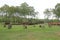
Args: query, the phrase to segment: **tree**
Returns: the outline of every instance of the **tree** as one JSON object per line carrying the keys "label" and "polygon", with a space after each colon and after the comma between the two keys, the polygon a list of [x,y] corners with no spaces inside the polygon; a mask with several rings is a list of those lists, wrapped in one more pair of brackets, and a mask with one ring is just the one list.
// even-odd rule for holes
{"label": "tree", "polygon": [[22,5],[16,8],[18,9],[17,12],[21,14],[19,15],[25,17],[30,16],[34,16],[38,13],[36,13],[34,8],[30,6],[25,2],[21,4]]}
{"label": "tree", "polygon": [[[28,17],[26,16],[30,17],[28,16],[32,16],[32,17],[36,15],[38,13],[34,11],[36,10],[31,6],[30,6],[25,2],[21,4],[22,5],[18,7],[17,5],[17,13],[19,13],[21,17],[26,18]],[[28,21],[23,20],[26,22]],[[25,26],[25,25],[24,24],[24,26]]]}
{"label": "tree", "polygon": [[46,18],[47,23],[51,15],[51,10],[49,9],[45,9],[44,13]]}
{"label": "tree", "polygon": [[53,10],[53,14],[55,14],[55,16],[59,21],[60,15],[60,3],[56,4],[55,8]]}
{"label": "tree", "polygon": [[8,13],[7,12],[7,11],[9,7],[9,6],[5,4],[5,5],[0,8],[0,13],[1,11],[2,15],[5,13],[6,13],[6,18]]}
{"label": "tree", "polygon": [[[5,4],[5,5],[0,8],[0,12],[6,13],[6,16],[3,17],[6,17],[6,22],[12,24],[10,23],[11,21],[12,14],[17,13],[14,11],[16,11],[14,6],[9,7],[9,6]],[[8,26],[9,28],[11,27],[9,26]]]}
{"label": "tree", "polygon": [[[7,21],[7,11],[9,7],[9,6],[5,4],[5,5],[0,8],[0,13],[1,11],[2,15],[5,13],[6,13],[6,18],[5,18]],[[5,27],[6,27],[5,23],[4,26]]]}

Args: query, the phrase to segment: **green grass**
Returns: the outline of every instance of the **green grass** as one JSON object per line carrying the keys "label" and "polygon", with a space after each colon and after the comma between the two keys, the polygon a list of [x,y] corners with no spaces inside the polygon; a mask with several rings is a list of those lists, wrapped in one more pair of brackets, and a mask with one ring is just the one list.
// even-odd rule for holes
{"label": "green grass", "polygon": [[7,26],[5,29],[1,23],[0,25],[0,40],[60,40],[60,27],[58,26],[54,26],[50,28],[46,25],[45,25],[44,29],[43,27],[41,28],[39,28],[37,24],[36,27],[33,27],[33,24],[32,26],[28,26],[27,30],[26,28],[25,30],[22,25],[13,25],[12,29],[8,29]]}

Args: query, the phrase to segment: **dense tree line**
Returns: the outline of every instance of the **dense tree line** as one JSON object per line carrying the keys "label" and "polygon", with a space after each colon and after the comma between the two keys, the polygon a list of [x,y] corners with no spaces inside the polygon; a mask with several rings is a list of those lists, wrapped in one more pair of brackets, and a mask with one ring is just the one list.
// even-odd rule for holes
{"label": "dense tree line", "polygon": [[[2,17],[4,20],[4,18],[8,20],[11,20],[12,17],[14,20],[14,16],[16,18],[17,16],[17,20],[18,19],[22,17],[23,18],[27,18],[28,15],[28,17],[31,16],[33,17],[38,13],[34,11],[36,10],[31,6],[30,6],[25,2],[20,5],[22,6],[15,6],[17,7],[13,6],[9,6],[6,4],[0,8],[0,13],[2,13]],[[6,15],[3,15],[4,14]]]}
{"label": "dense tree line", "polygon": [[[34,16],[38,13],[36,12],[35,11],[34,7],[30,6],[25,2],[23,3],[19,6],[10,6],[6,4],[4,6],[0,7],[0,13],[2,13],[2,19],[0,21],[4,20],[2,21],[9,23],[10,23],[8,28],[10,28],[11,22],[17,22],[15,21],[22,22],[22,20],[25,21],[25,19],[30,16],[32,17],[36,17]],[[25,18],[24,20],[21,18]],[[4,16],[4,14],[5,14],[5,15]],[[27,20],[26,19],[26,21],[27,21]]]}

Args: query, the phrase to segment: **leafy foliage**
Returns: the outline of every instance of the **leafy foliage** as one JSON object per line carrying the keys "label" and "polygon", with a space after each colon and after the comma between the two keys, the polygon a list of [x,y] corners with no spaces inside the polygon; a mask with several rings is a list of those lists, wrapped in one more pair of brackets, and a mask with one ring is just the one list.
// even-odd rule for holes
{"label": "leafy foliage", "polygon": [[[17,7],[11,6],[9,6],[5,4],[5,5],[0,8],[0,13],[4,13],[2,14],[6,13],[5,17],[4,15],[4,20],[6,17],[7,20],[11,20],[12,17],[13,19],[15,15],[17,18],[17,15],[19,20],[21,17],[24,18],[22,17],[26,18],[28,16],[34,16],[38,13],[34,11],[36,10],[31,6],[30,6],[25,2],[21,4],[21,6],[15,6]],[[19,19],[19,17],[20,17],[20,18]]]}

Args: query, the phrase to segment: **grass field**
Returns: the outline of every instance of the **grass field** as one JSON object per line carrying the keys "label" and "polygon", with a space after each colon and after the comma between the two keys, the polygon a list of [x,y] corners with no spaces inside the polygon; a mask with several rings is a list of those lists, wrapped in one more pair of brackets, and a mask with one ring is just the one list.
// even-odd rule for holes
{"label": "grass field", "polygon": [[28,26],[27,30],[26,28],[25,30],[22,25],[13,25],[12,29],[8,29],[7,26],[5,29],[1,23],[0,25],[0,40],[60,40],[60,27],[58,26],[54,26],[50,28],[49,27],[45,25],[44,29],[43,27],[41,28],[37,27],[39,26],[37,24],[36,27],[33,27],[33,24],[32,26]]}

